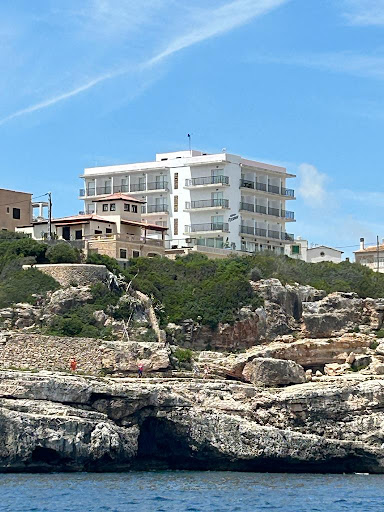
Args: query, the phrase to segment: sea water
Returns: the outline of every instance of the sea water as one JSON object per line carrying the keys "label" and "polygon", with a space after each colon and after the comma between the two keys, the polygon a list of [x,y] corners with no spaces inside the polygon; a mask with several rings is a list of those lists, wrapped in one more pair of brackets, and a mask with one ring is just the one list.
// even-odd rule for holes
{"label": "sea water", "polygon": [[346,475],[284,474],[217,472],[164,471],[160,472],[133,472],[114,474],[79,473],[75,474],[0,474],[0,512],[64,512],[107,512],[134,511],[183,512],[281,511],[294,512],[329,511],[378,512],[384,510],[384,475]]}

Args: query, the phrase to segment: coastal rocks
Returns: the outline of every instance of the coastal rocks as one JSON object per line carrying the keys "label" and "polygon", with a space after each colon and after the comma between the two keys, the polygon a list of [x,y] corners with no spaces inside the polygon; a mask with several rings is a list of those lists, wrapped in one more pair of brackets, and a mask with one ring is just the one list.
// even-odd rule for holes
{"label": "coastal rocks", "polygon": [[44,315],[47,319],[51,315],[63,314],[70,309],[76,306],[84,304],[88,302],[92,299],[92,294],[89,286],[69,286],[69,287],[57,290],[57,291],[48,294],[45,306],[43,310]]}
{"label": "coastal rocks", "polygon": [[41,316],[41,312],[39,308],[32,305],[28,303],[16,303],[13,307],[5,308],[0,310],[0,319],[5,328],[10,328],[14,327],[18,329],[22,329],[30,327],[36,323],[40,321]]}
{"label": "coastal rocks", "polygon": [[303,313],[302,317],[308,337],[319,338],[330,337],[336,335],[341,331],[351,329],[361,323],[364,305],[364,301],[358,297],[356,293],[335,292],[316,302],[308,302],[303,305]]}
{"label": "coastal rocks", "polygon": [[136,372],[138,364],[143,364],[145,372],[160,371],[170,368],[170,360],[168,350],[163,343],[128,342],[100,340],[91,338],[72,338],[15,333],[6,337],[5,342],[0,344],[0,368],[19,368],[33,370],[69,370],[70,358],[75,357],[78,364],[78,370],[92,375],[103,373],[125,373]]}
{"label": "coastal rocks", "polygon": [[214,381],[171,379],[103,379],[48,373],[4,372],[0,373],[0,471],[124,471],[132,469],[176,469],[317,472],[361,472],[384,473],[383,451],[384,427],[381,410],[384,406],[384,380],[355,374],[338,377],[322,377],[320,381],[273,389],[265,389],[231,381]]}
{"label": "coastal rocks", "polygon": [[299,384],[305,382],[305,372],[302,366],[299,365],[292,361],[269,358],[256,358],[245,364],[242,374],[245,381],[250,382],[255,385],[278,386],[283,386],[291,384]]}

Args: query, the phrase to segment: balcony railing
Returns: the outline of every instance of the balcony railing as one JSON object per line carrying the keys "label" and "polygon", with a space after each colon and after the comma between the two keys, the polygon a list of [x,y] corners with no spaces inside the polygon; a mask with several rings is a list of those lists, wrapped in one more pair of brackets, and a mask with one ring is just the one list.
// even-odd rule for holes
{"label": "balcony railing", "polygon": [[255,205],[251,203],[241,202],[240,201],[240,205],[239,209],[245,211],[254,212],[255,210]]}
{"label": "balcony railing", "polygon": [[147,190],[146,189],[146,184],[144,183],[131,183],[130,186],[130,192],[134,192]]}
{"label": "balcony railing", "polygon": [[207,185],[216,184],[229,185],[229,177],[227,176],[219,175],[220,176],[197,177],[199,178],[186,179],[185,182],[185,186],[187,187],[196,186]]}
{"label": "balcony railing", "polygon": [[286,211],[282,210],[282,217],[285,217],[285,219],[290,220],[294,220],[294,212],[292,211]]}
{"label": "balcony railing", "polygon": [[147,190],[159,190],[161,189],[168,190],[168,182],[164,181],[157,182],[157,181],[155,182],[148,182],[147,185]]}
{"label": "balcony railing", "polygon": [[294,197],[294,189],[287,189],[283,187],[280,187],[276,185],[268,185],[264,183],[254,182],[249,180],[241,179],[240,182],[240,187],[245,188],[257,190],[274,194],[281,195],[287,197]]}
{"label": "balcony railing", "polygon": [[94,196],[95,194],[95,188],[93,187],[89,187],[86,189],[80,189],[79,191],[79,195],[80,197],[89,196]]}
{"label": "balcony railing", "polygon": [[229,225],[228,223],[220,222],[214,222],[216,223],[211,223],[193,224],[189,226],[185,226],[185,232],[188,233],[198,232],[211,231],[221,231],[228,232],[229,230]]}
{"label": "balcony railing", "polygon": [[146,244],[159,247],[164,247],[164,241],[160,239],[141,237],[133,235],[115,234],[102,234],[98,235],[89,235],[83,236],[82,240],[89,240],[90,242],[94,241],[103,240],[113,240],[137,244]]}
{"label": "balcony railing", "polygon": [[122,184],[120,185],[115,185],[113,188],[113,192],[116,193],[125,193],[129,192],[129,188],[128,184]]}
{"label": "balcony railing", "polygon": [[220,198],[215,199],[203,200],[187,202],[185,204],[185,209],[190,209],[209,208],[213,207],[222,208],[229,208],[229,201],[226,199]]}
{"label": "balcony railing", "polygon": [[286,233],[285,232],[281,233],[279,231],[262,229],[263,228],[255,228],[252,226],[240,225],[240,234],[245,234],[257,236],[266,238],[270,238],[278,240],[290,241],[294,241],[294,235]]}
{"label": "balcony railing", "polygon": [[109,186],[100,187],[96,187],[96,195],[107,195],[112,193],[112,188],[109,184]]}
{"label": "balcony railing", "polygon": [[147,214],[154,213],[159,213],[159,212],[163,213],[167,213],[168,211],[168,205],[166,204],[156,204],[154,205],[147,205],[146,210],[147,211],[143,213],[149,213]]}

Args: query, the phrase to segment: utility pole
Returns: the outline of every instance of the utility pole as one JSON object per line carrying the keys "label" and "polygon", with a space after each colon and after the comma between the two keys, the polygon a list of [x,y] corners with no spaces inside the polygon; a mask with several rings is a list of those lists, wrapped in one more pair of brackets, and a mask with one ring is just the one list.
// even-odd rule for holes
{"label": "utility pole", "polygon": [[52,240],[52,196],[51,192],[49,192],[47,193],[49,201],[48,208],[48,228],[49,240]]}
{"label": "utility pole", "polygon": [[377,236],[377,272],[379,272],[379,256],[380,252],[379,245],[379,236]]}

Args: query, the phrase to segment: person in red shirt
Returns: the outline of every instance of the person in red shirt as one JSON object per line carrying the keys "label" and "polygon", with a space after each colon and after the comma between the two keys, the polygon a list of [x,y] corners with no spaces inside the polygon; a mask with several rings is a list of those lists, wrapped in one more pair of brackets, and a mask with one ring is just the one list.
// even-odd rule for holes
{"label": "person in red shirt", "polygon": [[138,366],[138,377],[141,378],[143,374],[143,366],[144,365],[140,364]]}
{"label": "person in red shirt", "polygon": [[70,366],[71,371],[75,372],[77,367],[77,362],[74,356],[71,361]]}

